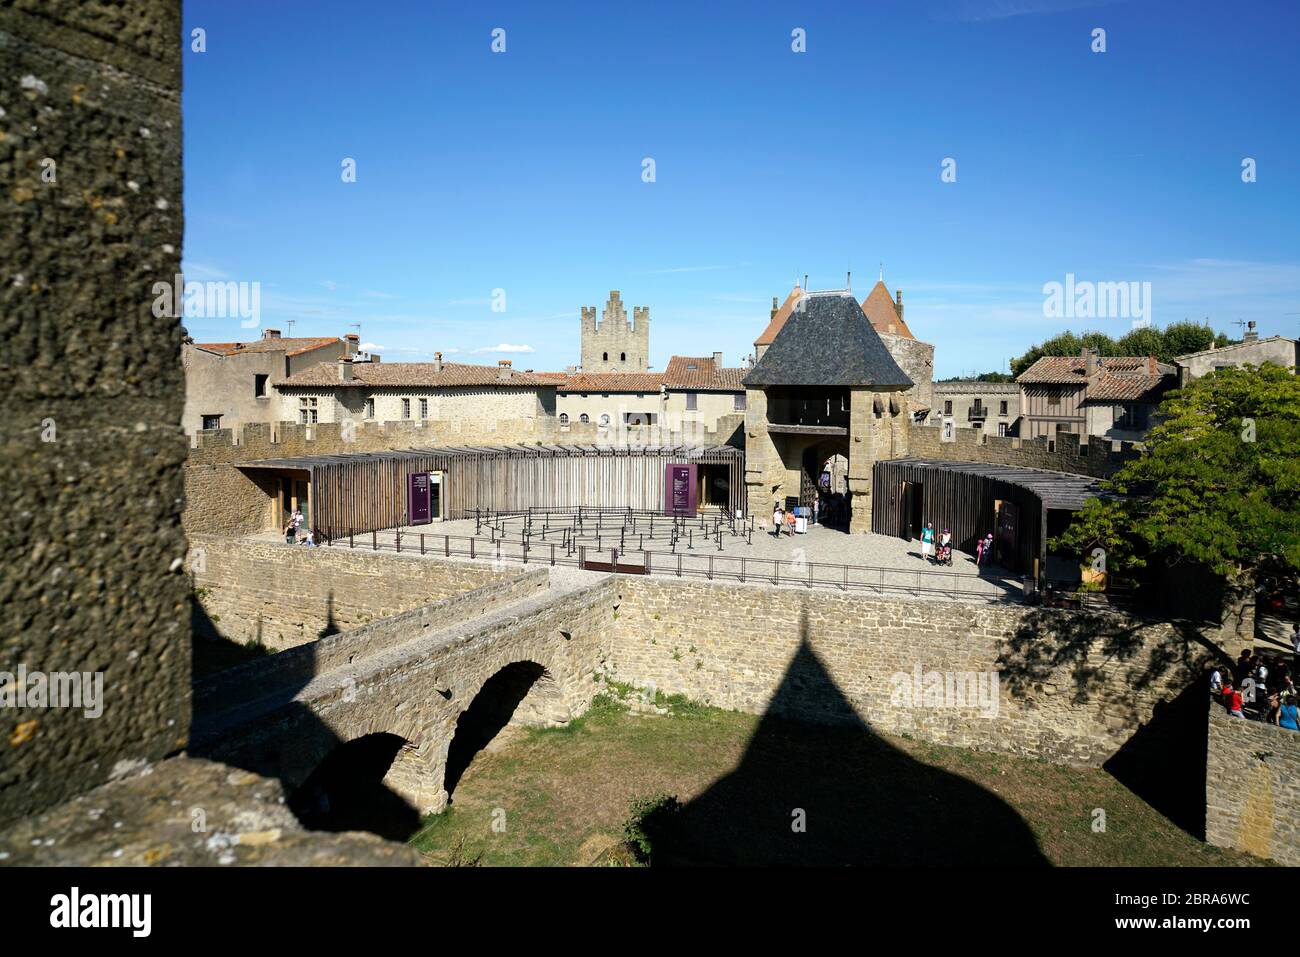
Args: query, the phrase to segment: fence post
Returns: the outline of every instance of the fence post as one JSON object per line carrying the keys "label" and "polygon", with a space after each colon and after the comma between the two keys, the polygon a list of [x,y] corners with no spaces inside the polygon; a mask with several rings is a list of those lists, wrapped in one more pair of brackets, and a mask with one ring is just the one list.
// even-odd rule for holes
{"label": "fence post", "polygon": [[651,553],[647,550],[643,550],[644,556],[645,573],[649,575],[651,571]]}
{"label": "fence post", "polygon": [[680,578],[682,577],[682,556],[679,552],[677,555],[677,577]]}
{"label": "fence post", "polygon": [[395,549],[398,554],[401,550],[401,541],[400,543],[401,535],[400,528],[395,529]]}
{"label": "fence post", "polygon": [[843,575],[844,581],[843,590],[847,593],[849,585],[849,565],[843,565]]}
{"label": "fence post", "polygon": [[550,564],[553,568],[556,564],[555,553],[555,543],[552,542],[550,545]]}
{"label": "fence post", "polygon": [[743,584],[746,579],[746,560],[744,556],[741,556],[740,575],[740,580]]}
{"label": "fence post", "polygon": [[425,534],[421,532],[419,536],[420,544],[420,554],[423,555],[427,552],[426,551]]}
{"label": "fence post", "polygon": [[811,588],[813,584],[813,575],[814,563],[810,562],[808,564],[808,570],[807,587]]}
{"label": "fence post", "polygon": [[709,580],[713,580],[714,574],[714,557],[712,553],[709,554],[708,577]]}
{"label": "fence post", "polygon": [[615,548],[611,548],[611,571],[617,574],[617,564],[618,550]]}
{"label": "fence post", "polygon": [[378,550],[377,537],[377,530],[372,530],[372,550]]}
{"label": "fence post", "polygon": [[470,541],[470,558],[473,559],[475,558],[475,548],[476,538],[471,536]]}
{"label": "fence post", "polygon": [[445,557],[450,557],[450,538],[449,534],[444,536],[445,542]]}
{"label": "fence post", "polygon": [[779,560],[774,560],[773,584],[779,584]]}

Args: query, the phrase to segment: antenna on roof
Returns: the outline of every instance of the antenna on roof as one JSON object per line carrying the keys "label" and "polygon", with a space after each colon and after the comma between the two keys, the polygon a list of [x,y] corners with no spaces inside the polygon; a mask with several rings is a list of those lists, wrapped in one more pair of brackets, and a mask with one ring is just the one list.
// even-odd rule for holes
{"label": "antenna on roof", "polygon": [[850,293],[851,291],[851,270],[847,272],[847,288]]}
{"label": "antenna on roof", "polygon": [[880,264],[879,280],[883,283],[883,261],[881,261]]}
{"label": "antenna on roof", "polygon": [[804,281],[803,288],[806,290],[808,286],[808,274],[804,274]]}
{"label": "antenna on roof", "polygon": [[286,323],[288,331],[288,337],[291,338],[293,337],[293,327],[295,323],[295,320],[289,319]]}

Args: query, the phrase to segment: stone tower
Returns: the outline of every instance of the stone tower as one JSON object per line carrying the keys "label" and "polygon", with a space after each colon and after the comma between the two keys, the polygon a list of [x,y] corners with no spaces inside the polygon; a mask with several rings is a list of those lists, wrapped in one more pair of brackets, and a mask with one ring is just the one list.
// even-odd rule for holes
{"label": "stone tower", "polygon": [[585,372],[645,372],[649,365],[649,308],[644,306],[633,307],[633,320],[629,322],[618,290],[611,290],[599,324],[596,319],[596,310],[594,306],[581,307],[581,369]]}

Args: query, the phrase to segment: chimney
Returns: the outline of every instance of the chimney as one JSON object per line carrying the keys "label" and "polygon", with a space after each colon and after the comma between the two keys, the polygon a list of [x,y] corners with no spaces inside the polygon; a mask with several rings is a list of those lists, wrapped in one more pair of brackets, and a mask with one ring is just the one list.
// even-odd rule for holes
{"label": "chimney", "polygon": [[352,359],[345,357],[338,360],[338,376],[340,382],[353,382],[354,374]]}
{"label": "chimney", "polygon": [[498,367],[498,379],[503,380],[509,380],[512,376],[512,360],[499,360]]}
{"label": "chimney", "polygon": [[435,372],[439,372],[443,371],[443,364],[442,353],[440,352],[435,352],[434,356],[433,367]]}
{"label": "chimney", "polygon": [[268,328],[264,330],[264,339],[281,339],[281,331],[277,329]]}
{"label": "chimney", "polygon": [[901,293],[901,289],[896,290],[895,309],[900,321],[903,319],[904,308],[902,302]]}
{"label": "chimney", "polygon": [[711,354],[716,369],[722,367],[723,360],[723,356],[722,352],[716,351]]}
{"label": "chimney", "polygon": [[1098,352],[1085,346],[1082,348],[1080,358],[1084,366],[1085,376],[1090,379],[1098,372]]}
{"label": "chimney", "polygon": [[344,337],[345,345],[346,355],[351,356],[357,355],[359,351],[359,335],[355,334],[348,334]]}
{"label": "chimney", "polygon": [[808,282],[808,274],[805,274],[802,288],[807,290]]}
{"label": "chimney", "polygon": [[1153,376],[1158,375],[1158,368],[1156,356],[1147,356],[1147,369],[1148,375]]}
{"label": "chimney", "polygon": [[1258,334],[1256,328],[1256,321],[1248,321],[1246,330],[1243,336],[1243,342],[1250,342],[1258,340]]}
{"label": "chimney", "polygon": [[774,318],[779,309],[778,301],[778,297],[774,296],[772,299],[772,306],[769,318]]}

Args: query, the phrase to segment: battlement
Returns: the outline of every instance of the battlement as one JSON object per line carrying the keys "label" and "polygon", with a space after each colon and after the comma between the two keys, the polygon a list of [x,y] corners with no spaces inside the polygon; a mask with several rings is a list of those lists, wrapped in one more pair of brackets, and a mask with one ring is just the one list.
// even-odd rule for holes
{"label": "battlement", "polygon": [[941,426],[915,425],[911,431],[910,456],[917,458],[978,462],[1036,468],[1108,479],[1127,461],[1139,454],[1141,443],[1121,442],[1069,433],[1060,433],[1053,437],[1026,438],[990,436],[977,429],[955,429],[953,441],[943,441]]}
{"label": "battlement", "polygon": [[632,322],[628,320],[627,312],[618,290],[611,290],[599,322],[596,318],[596,306],[581,306],[581,366],[584,372],[643,372],[649,368],[649,335],[650,311],[648,306],[633,306]]}

